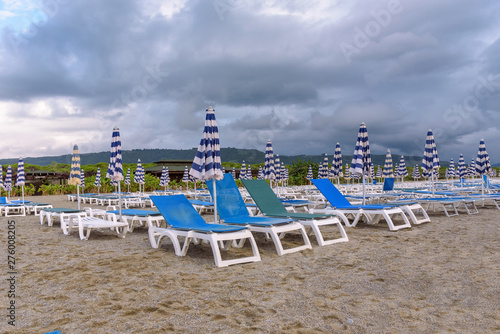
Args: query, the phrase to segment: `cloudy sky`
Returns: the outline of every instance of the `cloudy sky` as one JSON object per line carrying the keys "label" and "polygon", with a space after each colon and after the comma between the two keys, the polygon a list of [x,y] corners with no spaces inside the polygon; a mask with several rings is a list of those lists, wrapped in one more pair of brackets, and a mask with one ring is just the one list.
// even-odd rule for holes
{"label": "cloudy sky", "polygon": [[123,149],[148,148],[197,148],[203,126],[205,108],[215,107],[222,147],[253,148],[264,151],[267,139],[272,139],[275,152],[284,155],[333,153],[336,142],[340,142],[343,152],[352,155],[360,122],[367,124],[372,154],[384,154],[388,148],[395,154],[422,155],[427,131],[433,129],[441,160],[457,159],[461,152],[469,162],[477,153],[479,141],[483,137],[493,162],[500,162],[500,26],[500,2],[496,0],[473,1],[465,0],[420,1],[400,0],[345,1],[265,0],[58,0],[43,1],[5,0],[0,4],[0,158],[69,154],[73,144],[79,144],[81,154],[109,150],[112,127],[120,127]]}

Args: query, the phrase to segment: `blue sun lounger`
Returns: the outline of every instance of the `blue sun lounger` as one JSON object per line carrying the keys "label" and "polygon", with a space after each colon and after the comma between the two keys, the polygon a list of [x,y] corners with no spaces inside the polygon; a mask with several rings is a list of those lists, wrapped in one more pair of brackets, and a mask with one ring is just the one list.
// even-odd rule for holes
{"label": "blue sun lounger", "polygon": [[[387,223],[391,231],[394,231],[405,228],[411,228],[411,225],[402,208],[395,206],[379,204],[375,205],[352,205],[328,179],[311,179],[312,182],[330,203],[336,211],[339,211],[347,215],[354,215],[354,221],[348,226],[356,226],[362,216],[366,217],[368,225],[373,225],[379,222],[381,217],[383,217]],[[399,225],[395,225],[391,217],[394,215],[399,215],[403,219],[403,223]]]}
{"label": "blue sun lounger", "polygon": [[[256,243],[250,230],[245,227],[234,226],[230,226],[222,224],[208,224],[204,220],[184,195],[172,195],[170,196],[150,196],[151,199],[164,218],[167,223],[167,228],[155,226],[148,221],[148,231],[151,244],[153,248],[158,248],[163,237],[168,236],[173,244],[176,255],[181,256],[186,255],[191,242],[197,244],[199,240],[205,240],[209,242],[213,252],[215,264],[218,268],[234,264],[261,261]],[[253,255],[232,259],[223,260],[220,253],[219,244],[223,250],[228,250],[232,244],[238,247],[238,241],[241,246],[246,238],[250,241]],[[179,237],[184,237],[184,242],[182,248],[180,247]]]}
{"label": "blue sun lounger", "polygon": [[[251,232],[265,233],[267,239],[273,240],[277,252],[279,256],[286,254],[312,248],[310,242],[303,225],[291,219],[285,218],[250,217],[247,207],[231,174],[227,172],[222,180],[216,181],[217,199],[217,211],[222,221],[227,224],[245,226],[249,228]],[[284,249],[281,240],[284,236],[284,234],[293,231],[297,231],[301,233],[303,238],[304,244],[295,247]],[[213,182],[206,183],[212,197],[214,196]]]}

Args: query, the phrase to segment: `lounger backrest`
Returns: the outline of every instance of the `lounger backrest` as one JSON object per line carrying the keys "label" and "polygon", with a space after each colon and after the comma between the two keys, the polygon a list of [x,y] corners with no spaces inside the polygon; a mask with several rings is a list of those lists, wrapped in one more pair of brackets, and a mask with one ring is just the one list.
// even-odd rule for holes
{"label": "lounger backrest", "polygon": [[5,197],[0,197],[0,204],[7,204],[8,202],[7,203],[7,198]]}
{"label": "lounger backrest", "polygon": [[383,191],[393,191],[394,189],[394,178],[385,178],[384,181],[383,187]]}
{"label": "lounger backrest", "polygon": [[288,213],[286,209],[270,187],[265,180],[242,180],[242,182],[257,205],[262,212],[267,215],[285,215]]}
{"label": "lounger backrest", "polygon": [[311,179],[312,183],[317,187],[324,196],[330,203],[331,205],[336,206],[350,206],[350,203],[331,182],[330,180],[326,179]]}
{"label": "lounger backrest", "polygon": [[149,196],[166,221],[168,225],[177,228],[181,228],[188,229],[199,225],[203,226],[207,224],[184,195],[172,195],[170,196]]}
{"label": "lounger backrest", "polygon": [[[231,173],[226,173],[223,179],[216,182],[217,210],[221,219],[226,220],[232,217],[248,217],[249,215],[244,201],[235,182]],[[212,197],[214,197],[213,190],[213,181],[211,180],[206,182],[208,188]]]}

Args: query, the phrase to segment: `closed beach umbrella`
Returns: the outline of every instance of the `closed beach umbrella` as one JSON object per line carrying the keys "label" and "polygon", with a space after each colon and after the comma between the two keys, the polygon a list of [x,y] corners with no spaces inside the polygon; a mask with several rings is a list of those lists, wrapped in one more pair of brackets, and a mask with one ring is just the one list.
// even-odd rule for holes
{"label": "closed beach umbrella", "polygon": [[101,175],[100,168],[98,167],[95,180],[94,185],[94,186],[98,187],[98,194],[100,193],[101,181]]}
{"label": "closed beach umbrella", "polygon": [[358,133],[355,150],[354,151],[350,169],[350,172],[353,174],[362,175],[363,179],[363,206],[366,202],[365,193],[365,182],[364,178],[365,172],[370,173],[371,163],[372,165],[369,143],[367,128],[365,123],[361,123]]}
{"label": "closed beach umbrella", "polygon": [[402,179],[403,182],[404,177],[408,176],[408,172],[405,163],[404,156],[402,155],[400,159],[400,161],[398,169],[398,174]]}
{"label": "closed beach umbrella", "polygon": [[140,159],[138,159],[137,166],[134,175],[134,182],[138,184],[139,186],[139,193],[141,193],[141,185],[143,185],[145,183],[143,173],[143,169],[142,164]]}
{"label": "closed beach umbrella", "polygon": [[130,168],[128,168],[126,176],[124,180],[124,184],[127,185],[127,192],[130,192],[131,177],[131,173]]}
{"label": "closed beach umbrella", "polygon": [[264,179],[264,175],[262,167],[263,166],[259,166],[259,169],[257,179],[261,180]]}
{"label": "closed beach umbrella", "polygon": [[246,174],[246,178],[247,180],[251,180],[252,178],[251,166],[249,165],[248,165]]}
{"label": "closed beach umbrella", "polygon": [[[489,156],[486,150],[485,143],[484,139],[481,139],[479,145],[478,152],[475,163],[475,172],[481,176],[486,175],[488,175],[491,169],[490,161],[489,160]],[[484,196],[484,183],[483,181],[481,182],[482,188],[482,193]]]}
{"label": "closed beach umbrella", "polygon": [[122,158],[121,141],[120,137],[119,128],[116,127],[113,129],[112,136],[110,154],[110,161],[106,177],[112,179],[110,180],[116,183],[118,187],[119,205],[119,210],[120,220],[122,220],[122,211],[121,188],[121,181],[124,179],[123,174]]}
{"label": "closed beach umbrella", "polygon": [[322,176],[321,174],[320,178],[328,178],[329,174],[328,161],[328,156],[325,152],[323,159],[322,168]]}
{"label": "closed beach umbrella", "polygon": [[277,183],[279,183],[281,180],[281,167],[279,154],[276,154],[276,156],[274,164],[275,174]]}
{"label": "closed beach umbrella", "polygon": [[85,185],[85,180],[84,171],[85,170],[81,169],[80,178],[81,178],[81,182],[82,194],[84,193]]}
{"label": "closed beach umbrella", "polygon": [[381,177],[382,179],[382,169],[379,164],[377,167],[376,177],[380,179]]}
{"label": "closed beach umbrella", "polygon": [[264,174],[264,178],[271,181],[271,187],[272,185],[272,181],[276,179],[276,176],[274,166],[274,155],[271,140],[268,140],[266,146],[265,157]]}
{"label": "closed beach umbrella", "polygon": [[162,173],[160,178],[160,182],[159,186],[162,187],[164,187],[164,191],[166,191],[166,188],[168,184],[168,171],[166,167],[164,165],[162,168]]}
{"label": "closed beach umbrella", "polygon": [[350,168],[348,164],[346,164],[345,167],[345,173],[344,177],[346,180],[350,180],[351,176]]}
{"label": "closed beach umbrella", "polygon": [[25,180],[24,163],[22,158],[19,158],[17,172],[16,186],[21,186],[22,190],[22,202],[24,205],[24,190]]}
{"label": "closed beach umbrella", "polygon": [[392,157],[390,149],[388,149],[386,155],[384,164],[383,175],[384,178],[392,178],[394,177],[393,170],[393,164]]}
{"label": "closed beach umbrella", "polygon": [[312,167],[313,166],[309,165],[308,171],[306,175],[306,179],[310,181],[312,178],[313,180],[313,174]]}
{"label": "closed beach umbrella", "polygon": [[10,192],[12,189],[12,169],[10,165],[9,165],[7,169],[7,171],[5,180],[5,184],[4,188],[7,193],[8,191],[8,197],[10,197]]}
{"label": "closed beach umbrella", "polygon": [[247,175],[246,174],[246,165],[244,159],[240,170],[239,179],[241,180],[245,180]]}
{"label": "closed beach umbrella", "polygon": [[3,172],[2,165],[0,165],[0,192],[1,194],[1,189],[6,189],[4,188],[3,179]]}
{"label": "closed beach umbrella", "polygon": [[223,179],[220,151],[219,133],[214,111],[212,107],[208,107],[206,111],[206,116],[204,129],[198,149],[189,173],[194,177],[198,179],[207,181],[212,179],[214,192],[213,196],[214,206],[214,222],[217,222],[217,208],[216,181]]}
{"label": "closed beach umbrella", "polygon": [[412,178],[413,178],[415,179],[413,180],[418,179],[420,178],[420,174],[418,166],[415,166],[413,169]]}
{"label": "closed beach umbrella", "polygon": [[433,182],[434,176],[434,171],[439,171],[440,164],[437,149],[432,130],[429,130],[426,137],[426,141],[424,149],[424,154],[422,162],[422,168],[425,172],[430,174],[431,180],[431,186],[432,192],[434,195],[434,186]]}
{"label": "closed beach umbrella", "polygon": [[281,169],[280,167],[281,172],[281,176],[282,182],[285,182],[286,180],[286,174],[287,170],[286,169],[283,160],[281,163]]}
{"label": "closed beach umbrella", "polygon": [[78,209],[80,209],[79,187],[81,183],[80,157],[78,147],[77,145],[74,145],[73,150],[71,165],[70,175],[68,183],[71,185],[76,185],[77,189],[77,197]]}
{"label": "closed beach umbrella", "polygon": [[[182,182],[186,183],[187,185],[190,180],[189,175],[189,171],[187,166],[185,166],[184,173],[183,172]],[[186,189],[187,191],[188,189],[188,185]]]}
{"label": "closed beach umbrella", "polygon": [[451,157],[449,165],[448,172],[449,177],[453,177],[455,176],[455,172],[454,159],[452,158]]}
{"label": "closed beach umbrella", "polygon": [[464,154],[460,154],[457,170],[459,178],[462,179],[466,176],[466,168],[465,161],[463,155]]}
{"label": "closed beach umbrella", "polygon": [[467,169],[467,175],[471,177],[474,177],[476,174],[475,163],[475,159],[472,159],[470,164],[468,168]]}
{"label": "closed beach umbrella", "polygon": [[342,165],[342,156],[340,144],[337,141],[336,146],[334,153],[334,156],[332,165],[334,172],[334,178],[337,178],[339,184],[339,180],[342,176],[343,178]]}
{"label": "closed beach umbrella", "polygon": [[236,180],[236,175],[235,168],[235,167],[232,168],[232,172],[231,172],[234,180],[235,178]]}

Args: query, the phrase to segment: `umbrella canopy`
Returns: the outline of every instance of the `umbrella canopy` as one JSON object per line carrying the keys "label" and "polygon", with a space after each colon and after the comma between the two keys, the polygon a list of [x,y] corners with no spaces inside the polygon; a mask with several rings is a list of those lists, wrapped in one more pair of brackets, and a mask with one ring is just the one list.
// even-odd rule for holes
{"label": "umbrella canopy", "polygon": [[189,172],[195,178],[206,181],[211,180],[213,181],[214,195],[214,222],[217,222],[217,205],[216,186],[215,181],[223,179],[220,151],[219,133],[214,111],[212,107],[208,107],[206,111],[205,125],[203,130],[202,137],[191,168]]}
{"label": "umbrella canopy", "polygon": [[279,154],[276,154],[275,163],[274,161],[275,177],[277,182],[280,182],[281,180],[281,167]]}
{"label": "umbrella canopy", "polygon": [[249,164],[247,170],[246,174],[246,178],[247,180],[251,180],[252,178],[251,166]]}
{"label": "umbrella canopy", "polygon": [[85,180],[84,171],[85,170],[81,169],[80,176],[81,181],[82,193],[83,193],[85,186]]}
{"label": "umbrella canopy", "polygon": [[352,162],[351,163],[350,172],[357,175],[361,174],[363,178],[363,206],[366,202],[365,195],[365,186],[364,177],[365,173],[370,173],[372,163],[371,158],[369,143],[367,128],[365,123],[361,123],[358,133],[355,150],[353,154]]}
{"label": "umbrella canopy", "polygon": [[266,146],[265,157],[264,174],[264,178],[267,179],[271,180],[271,181],[276,179],[276,176],[274,166],[274,155],[271,140],[268,140]]}
{"label": "umbrella canopy", "polygon": [[264,175],[263,170],[261,166],[259,166],[259,169],[257,179],[261,180],[264,179]]}
{"label": "umbrella canopy", "polygon": [[77,145],[74,145],[73,150],[71,165],[70,175],[68,183],[71,185],[76,185],[77,187],[77,197],[78,209],[80,209],[79,189],[79,185],[81,185],[81,178],[80,161],[80,157],[78,147]]}
{"label": "umbrella canopy", "polygon": [[159,186],[166,188],[169,182],[168,167],[163,166],[162,170],[162,174],[161,174]]}
{"label": "umbrella canopy", "polygon": [[476,159],[472,159],[470,164],[468,168],[467,169],[467,176],[468,176],[472,177],[476,175],[475,160]]}
{"label": "umbrella canopy", "polygon": [[448,176],[450,177],[454,177],[456,173],[455,172],[455,167],[453,158],[451,158],[450,161],[448,171]]}
{"label": "umbrella canopy", "polygon": [[281,177],[282,181],[286,181],[287,177],[286,178],[287,171],[285,167],[283,160],[281,163],[281,169],[280,167],[281,173]]}
{"label": "umbrella canopy", "polygon": [[434,195],[433,172],[435,171],[439,171],[440,164],[437,149],[432,130],[430,128],[426,137],[426,141],[424,149],[424,153],[422,162],[422,166],[423,171],[430,174],[431,180],[431,188]]}
{"label": "umbrella canopy", "polygon": [[418,166],[415,166],[413,169],[412,178],[417,179],[421,178],[420,177],[420,172]]}
{"label": "umbrella canopy", "polygon": [[0,191],[2,187],[4,190],[3,177],[3,172],[2,165],[0,165]]}
{"label": "umbrella canopy", "polygon": [[10,165],[9,165],[7,169],[6,177],[5,179],[5,183],[4,187],[5,191],[9,192],[9,196],[10,196],[10,192],[12,189],[12,169]]}
{"label": "umbrella canopy", "polygon": [[231,174],[232,172],[233,179],[236,179],[236,175],[235,166],[234,168],[233,166],[232,170]]}
{"label": "umbrella canopy", "polygon": [[244,159],[240,170],[239,179],[242,180],[246,179],[246,165]]}
{"label": "umbrella canopy", "polygon": [[405,163],[404,156],[402,155],[400,159],[400,161],[398,169],[398,177],[399,175],[402,179],[403,178],[407,176],[408,176],[408,172]]}
{"label": "umbrella canopy", "polygon": [[382,178],[382,169],[379,164],[377,167],[376,177],[378,178]]}
{"label": "umbrella canopy", "polygon": [[186,165],[185,168],[184,173],[182,178],[182,182],[188,183],[190,181],[189,177],[189,173],[188,168]]}
{"label": "umbrella canopy", "polygon": [[98,167],[95,180],[94,185],[94,186],[99,187],[101,187],[101,175],[100,168]]}
{"label": "umbrella canopy", "polygon": [[386,155],[384,164],[383,175],[384,178],[394,178],[393,170],[393,166],[392,157],[390,149],[388,149]]}
{"label": "umbrella canopy", "polygon": [[126,176],[124,180],[124,184],[130,186],[131,182],[131,173],[130,168],[128,168]]}
{"label": "umbrella canopy", "polygon": [[328,178],[329,176],[328,159],[328,155],[325,153],[323,158],[322,167],[321,169],[322,173],[319,178]]}
{"label": "umbrella canopy", "polygon": [[464,154],[460,154],[458,165],[458,170],[457,170],[459,178],[464,178],[466,175],[466,168],[465,161],[463,155]]}
{"label": "umbrella canopy", "polygon": [[342,156],[340,144],[337,141],[336,146],[334,153],[334,156],[332,164],[333,172],[334,172],[333,177],[338,179],[343,176],[342,167]]}
{"label": "umbrella canopy", "polygon": [[25,180],[24,163],[22,158],[19,158],[17,172],[16,186],[21,186],[22,188],[22,202],[24,205],[24,190]]}
{"label": "umbrella canopy", "polygon": [[110,180],[116,183],[118,187],[119,205],[119,209],[120,221],[122,217],[121,208],[122,205],[121,200],[121,182],[124,178],[123,177],[122,154],[121,145],[121,141],[120,137],[119,128],[115,127],[113,130],[112,135],[110,155],[110,161],[107,172],[106,177],[112,179]]}
{"label": "umbrella canopy", "polygon": [[479,145],[478,153],[475,162],[475,170],[477,174],[482,175],[488,174],[491,169],[490,161],[489,160],[489,156],[486,150],[485,143],[484,139],[481,139]]}
{"label": "umbrella canopy", "polygon": [[345,167],[345,173],[344,178],[348,180],[351,178],[351,174],[349,164],[346,164]]}
{"label": "umbrella canopy", "polygon": [[306,177],[307,180],[309,180],[313,179],[313,174],[312,167],[310,164],[308,170]]}

